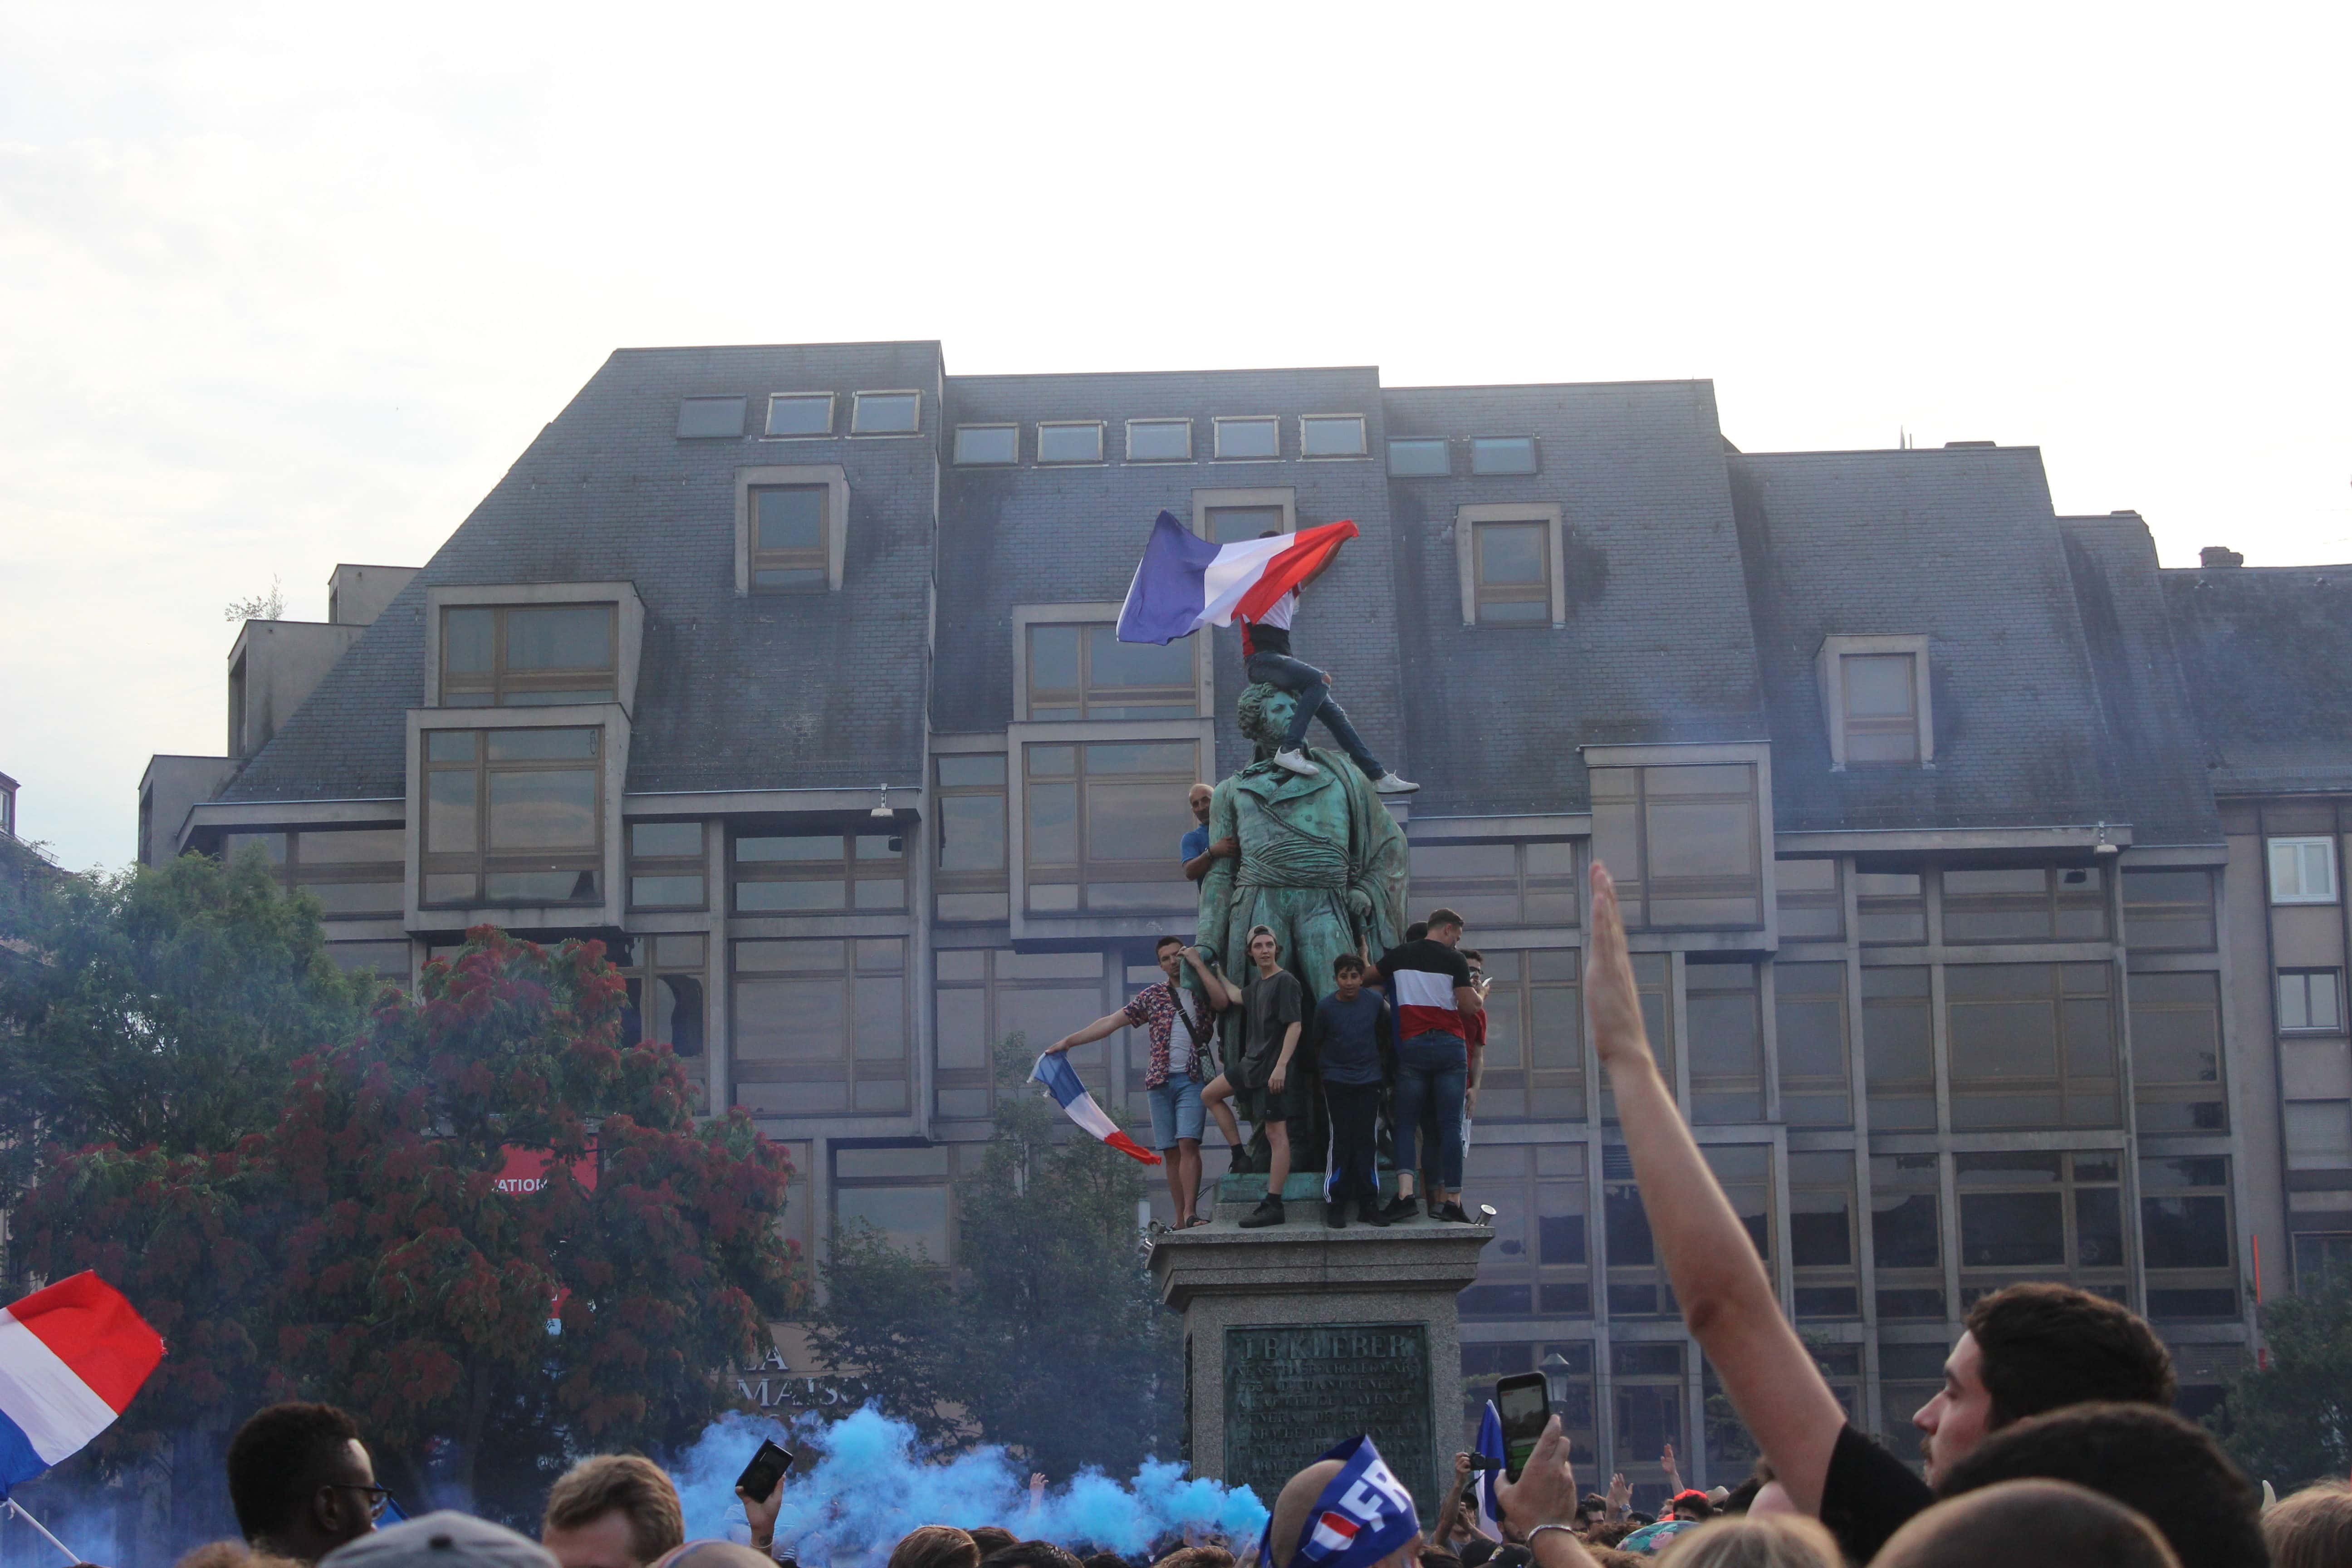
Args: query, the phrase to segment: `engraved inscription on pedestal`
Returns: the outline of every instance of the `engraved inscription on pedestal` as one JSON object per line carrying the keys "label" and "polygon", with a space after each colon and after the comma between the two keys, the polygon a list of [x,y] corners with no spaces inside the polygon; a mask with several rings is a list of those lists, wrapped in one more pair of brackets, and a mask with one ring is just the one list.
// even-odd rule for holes
{"label": "engraved inscription on pedestal", "polygon": [[1269,1507],[1285,1481],[1330,1447],[1360,1433],[1370,1434],[1392,1472],[1411,1488],[1425,1518],[1435,1501],[1428,1330],[1419,1324],[1231,1326],[1224,1330],[1223,1422],[1225,1482],[1251,1486]]}

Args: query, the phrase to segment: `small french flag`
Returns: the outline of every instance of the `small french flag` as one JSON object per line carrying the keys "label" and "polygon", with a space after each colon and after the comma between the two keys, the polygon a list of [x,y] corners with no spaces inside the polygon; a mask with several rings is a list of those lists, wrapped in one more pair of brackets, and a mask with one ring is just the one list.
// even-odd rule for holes
{"label": "small french flag", "polygon": [[1309,1538],[1307,1553],[1318,1558],[1343,1552],[1352,1544],[1362,1526],[1337,1512],[1325,1512],[1316,1522]]}
{"label": "small french flag", "polygon": [[1150,1164],[1163,1163],[1160,1156],[1136,1144],[1097,1105],[1063,1054],[1049,1052],[1041,1055],[1033,1068],[1032,1080],[1044,1084],[1075,1123],[1100,1141],[1139,1161]]}
{"label": "small french flag", "polygon": [[163,1342],[122,1295],[87,1270],[46,1288],[0,1310],[0,1498],[80,1449],[115,1422],[165,1353]]}

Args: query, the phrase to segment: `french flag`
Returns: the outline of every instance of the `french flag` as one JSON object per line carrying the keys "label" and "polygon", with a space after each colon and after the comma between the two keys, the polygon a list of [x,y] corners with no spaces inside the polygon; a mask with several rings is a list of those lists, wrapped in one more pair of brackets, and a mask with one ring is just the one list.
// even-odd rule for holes
{"label": "french flag", "polygon": [[1207,626],[1227,626],[1235,619],[1255,622],[1324,563],[1333,551],[1360,531],[1351,520],[1325,524],[1289,534],[1220,545],[1199,537],[1164,509],[1158,515],[1124,603],[1116,631],[1119,641],[1164,645]]}
{"label": "french flag", "polygon": [[115,1421],[165,1353],[163,1341],[122,1295],[87,1270],[47,1287],[0,1310],[0,1498],[79,1450]]}
{"label": "french flag", "polygon": [[1160,1156],[1136,1144],[1097,1105],[1063,1054],[1049,1052],[1039,1056],[1030,1079],[1045,1085],[1074,1122],[1098,1140],[1140,1162],[1150,1164],[1163,1163]]}

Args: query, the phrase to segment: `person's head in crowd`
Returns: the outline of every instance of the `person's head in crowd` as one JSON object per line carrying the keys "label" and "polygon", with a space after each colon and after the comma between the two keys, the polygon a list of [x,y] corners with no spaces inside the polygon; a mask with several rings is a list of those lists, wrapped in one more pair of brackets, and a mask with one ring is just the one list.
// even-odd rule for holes
{"label": "person's head in crowd", "polygon": [[541,1546],[507,1527],[452,1510],[439,1510],[356,1537],[321,1560],[322,1568],[558,1568],[553,1557]]}
{"label": "person's head in crowd", "polygon": [[1498,1549],[1498,1542],[1486,1537],[1475,1535],[1461,1546],[1458,1558],[1464,1568],[1484,1568]]}
{"label": "person's head in crowd", "polygon": [[774,1568],[774,1562],[764,1553],[748,1545],[714,1539],[704,1539],[686,1542],[667,1552],[653,1568]]}
{"label": "person's head in crowd", "polygon": [[252,1547],[307,1563],[373,1530],[388,1494],[376,1486],[372,1460],[351,1417],[331,1405],[293,1402],[268,1406],[248,1418],[233,1436],[226,1458],[227,1488],[240,1530]]}
{"label": "person's head in crowd", "polygon": [[541,1542],[564,1568],[642,1568],[685,1541],[681,1502],[668,1476],[650,1460],[635,1455],[599,1455],[581,1461],[559,1479],[550,1492],[542,1521]]}
{"label": "person's head in crowd", "polygon": [[1719,1500],[1710,1493],[1710,1500],[1716,1501],[1718,1513],[1745,1514],[1752,1505],[1763,1488],[1775,1478],[1769,1461],[1759,1458],[1750,1473],[1738,1486],[1727,1489]]}
{"label": "person's head in crowd", "polygon": [[[1276,1497],[1268,1531],[1273,1561],[1261,1568],[1292,1568],[1309,1516],[1325,1489],[1345,1467],[1343,1460],[1325,1459],[1310,1465],[1292,1477]],[[1379,1562],[1375,1568],[1412,1568],[1427,1542],[1423,1534],[1417,1531],[1411,1539]],[[1498,1552],[1490,1563],[1501,1560]]]}
{"label": "person's head in crowd", "polygon": [[1016,1544],[1018,1538],[1007,1528],[998,1525],[986,1525],[973,1528],[968,1531],[984,1558]]}
{"label": "person's head in crowd", "polygon": [[[2116,1500],[2078,1485],[2052,1479],[2019,1479],[2000,1483],[1937,1504],[1906,1522],[1874,1560],[1873,1568],[1978,1568],[1991,1563],[2005,1568],[2180,1568],[2180,1561],[2148,1520]],[[2259,1566],[2260,1556],[2245,1561]]]}
{"label": "person's head in crowd", "polygon": [[1816,1521],[1796,1515],[1752,1520],[1725,1517],[1673,1538],[1660,1552],[1658,1562],[1677,1568],[1842,1568],[1843,1557],[1834,1537]]}
{"label": "person's head in crowd", "polygon": [[1365,974],[1365,966],[1360,957],[1353,953],[1341,953],[1333,962],[1335,994],[1340,1001],[1352,1003],[1360,992]]}
{"label": "person's head in crowd", "polygon": [[1637,1527],[1630,1518],[1595,1526],[1589,1539],[1596,1546],[1613,1548]]}
{"label": "person's head in crowd", "polygon": [[2069,1405],[2095,1402],[2126,1402],[2169,1407],[2176,1389],[2168,1353],[2148,1325],[2128,1309],[2102,1296],[2055,1283],[2033,1282],[2009,1287],[1980,1299],[1969,1311],[1963,1333],[1946,1361],[1944,1387],[1912,1417],[1923,1435],[1927,1479],[1933,1484],[1988,1436],[2017,1421]]}
{"label": "person's head in crowd", "polygon": [[982,1555],[971,1534],[961,1529],[941,1525],[926,1525],[910,1531],[900,1539],[890,1554],[887,1568],[977,1568]]}
{"label": "person's head in crowd", "polygon": [[1188,790],[1188,805],[1199,823],[1205,824],[1209,819],[1213,799],[1213,788],[1205,782],[1196,782]]}
{"label": "person's head in crowd", "polygon": [[1152,1568],[1234,1568],[1235,1559],[1231,1552],[1220,1546],[1203,1545],[1183,1547],[1164,1555],[1152,1564]]}
{"label": "person's head in crowd", "polygon": [[1442,907],[1431,911],[1426,921],[1428,938],[1444,946],[1453,947],[1459,943],[1464,933],[1465,924],[1464,917],[1449,908]]}
{"label": "person's head in crowd", "polygon": [[1960,1497],[2005,1481],[2032,1479],[2071,1481],[2135,1509],[2155,1525],[2185,1568],[2257,1568],[2267,1560],[2260,1521],[2260,1489],[2224,1454],[2211,1434],[2169,1411],[2141,1404],[2094,1404],[2065,1408],[2018,1423],[1988,1438],[1943,1479],[1937,1490],[1945,1498]]}
{"label": "person's head in crowd", "polygon": [[1081,1568],[1080,1560],[1064,1547],[1045,1541],[1033,1539],[1015,1542],[982,1558],[982,1568]]}
{"label": "person's head in crowd", "polygon": [[2274,1568],[2338,1568],[2352,1562],[2352,1492],[2344,1482],[2330,1481],[2307,1488],[2282,1500],[2261,1514],[2261,1526]]}
{"label": "person's head in crowd", "polygon": [[1426,921],[1414,921],[1408,925],[1403,934],[1403,940],[1408,942],[1423,940],[1428,935],[1428,926]]}
{"label": "person's head in crowd", "polygon": [[1692,1521],[1704,1521],[1712,1518],[1715,1512],[1714,1505],[1705,1493],[1696,1489],[1687,1489],[1674,1495],[1669,1505],[1671,1518]]}
{"label": "person's head in crowd", "polygon": [[1609,1501],[1603,1494],[1597,1492],[1587,1492],[1580,1498],[1577,1510],[1577,1520],[1580,1533],[1589,1533],[1591,1529],[1606,1521],[1609,1510]]}

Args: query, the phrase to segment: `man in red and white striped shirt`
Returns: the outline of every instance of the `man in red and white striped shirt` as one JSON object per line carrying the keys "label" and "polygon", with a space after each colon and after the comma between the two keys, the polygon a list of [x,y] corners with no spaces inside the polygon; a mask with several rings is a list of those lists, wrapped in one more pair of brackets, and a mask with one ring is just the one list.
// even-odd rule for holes
{"label": "man in red and white striped shirt", "polygon": [[1413,1184],[1419,1165],[1417,1141],[1423,1103],[1433,1103],[1438,1129],[1436,1175],[1426,1196],[1431,1217],[1470,1223],[1457,1198],[1463,1177],[1463,1112],[1468,1071],[1467,1018],[1483,1016],[1483,1000],[1457,948],[1465,931],[1462,916],[1443,907],[1429,914],[1427,936],[1388,951],[1375,971],[1397,1011],[1398,1068],[1394,1110],[1399,1196],[1386,1212],[1396,1220],[1414,1214]]}

